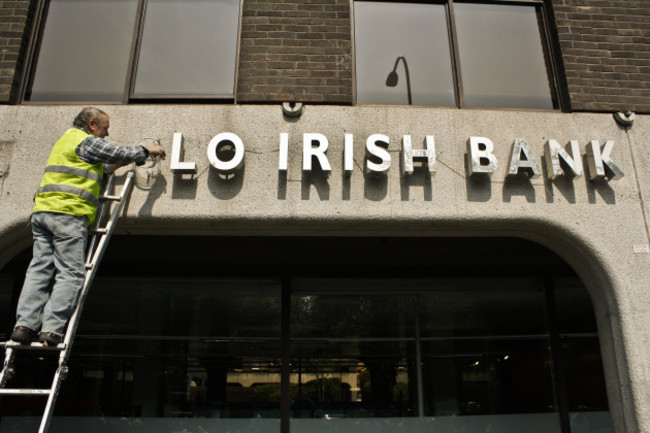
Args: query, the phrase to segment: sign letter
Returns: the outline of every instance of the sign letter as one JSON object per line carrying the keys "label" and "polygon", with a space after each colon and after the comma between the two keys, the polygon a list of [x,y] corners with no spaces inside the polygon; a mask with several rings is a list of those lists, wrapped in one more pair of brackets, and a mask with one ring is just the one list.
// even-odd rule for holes
{"label": "sign letter", "polygon": [[354,164],[353,145],[353,134],[346,133],[344,140],[344,151],[343,155],[344,169],[345,175],[349,177],[352,173]]}
{"label": "sign letter", "polygon": [[494,146],[491,140],[485,137],[470,137],[468,141],[467,163],[470,176],[476,173],[487,173],[490,175],[497,170],[497,158],[492,153],[494,149]]}
{"label": "sign letter", "polygon": [[426,136],[425,139],[426,149],[419,149],[413,150],[410,135],[403,135],[403,172],[410,175],[414,172],[414,158],[421,158],[427,160],[427,166],[430,173],[436,173],[436,157],[434,137],[432,136]]}
{"label": "sign letter", "polygon": [[[314,156],[318,159],[321,169],[329,174],[331,168],[325,154],[328,148],[328,140],[324,135],[316,133],[305,133],[303,136],[303,171],[312,171],[312,156]],[[317,143],[316,147],[313,146]]]}
{"label": "sign letter", "polygon": [[[366,143],[366,166],[368,171],[373,172],[384,173],[388,171],[391,163],[391,157],[386,149],[389,144],[389,139],[387,136],[380,134],[374,134],[369,136]],[[369,158],[374,157],[380,161],[378,163],[374,162]]]}
{"label": "sign letter", "polygon": [[581,156],[579,152],[579,146],[577,141],[571,139],[569,146],[570,146],[572,155],[570,156],[566,150],[556,141],[551,139],[547,141],[546,146],[545,157],[547,169],[547,174],[550,179],[554,179],[563,174],[561,162],[565,162],[567,170],[570,170],[573,176],[579,177],[583,175],[583,168]]}
{"label": "sign letter", "polygon": [[617,180],[623,177],[625,175],[616,164],[611,160],[610,156],[615,142],[612,139],[607,141],[601,150],[598,140],[591,140],[589,146],[587,146],[587,157],[589,166],[590,180],[602,179]]}
{"label": "sign letter", "polygon": [[[235,134],[227,132],[223,132],[213,137],[208,146],[207,155],[211,165],[221,172],[228,173],[238,169],[243,165],[245,149],[242,140]],[[218,146],[224,142],[231,143],[234,147],[234,156],[228,161],[221,161],[217,155]]]}
{"label": "sign letter", "polygon": [[173,136],[173,140],[170,165],[170,168],[173,173],[190,174],[196,174],[197,171],[195,162],[182,162],[184,152],[183,151],[183,137],[182,133],[176,132]]}
{"label": "sign letter", "polygon": [[516,138],[513,144],[511,159],[508,175],[517,175],[520,169],[527,170],[531,178],[537,178],[541,176],[541,172],[535,160],[531,157],[531,153],[525,140],[521,138]]}
{"label": "sign letter", "polygon": [[279,159],[279,171],[287,171],[288,167],[288,133],[281,133],[280,136]]}

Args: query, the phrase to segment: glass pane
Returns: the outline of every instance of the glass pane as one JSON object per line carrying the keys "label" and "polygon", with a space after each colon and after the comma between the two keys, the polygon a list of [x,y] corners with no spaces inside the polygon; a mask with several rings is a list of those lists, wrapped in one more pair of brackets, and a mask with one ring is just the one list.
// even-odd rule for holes
{"label": "glass pane", "polygon": [[553,105],[538,21],[536,8],[527,6],[461,3],[455,3],[454,7],[465,105],[469,107],[491,107],[545,109],[552,109]]}
{"label": "glass pane", "polygon": [[570,415],[572,432],[586,433],[595,431],[604,433],[613,432],[607,398],[598,337],[575,336],[563,336],[560,348],[565,369],[564,374],[566,385],[566,391]]}
{"label": "glass pane", "polygon": [[563,375],[566,383],[566,391],[571,423],[571,429],[573,433],[601,432],[606,433],[613,432],[606,391],[605,381],[595,316],[590,297],[582,282],[576,277],[554,278],[556,308],[560,335],[562,343],[559,348],[562,357],[564,369]]}
{"label": "glass pane", "polygon": [[239,17],[239,0],[148,0],[138,63],[134,94],[139,95],[232,95],[234,91],[234,79]]}
{"label": "glass pane", "polygon": [[453,432],[498,430],[503,433],[526,431],[560,432],[560,422],[555,403],[543,289],[536,278],[455,278],[451,279],[339,279],[299,280],[292,283],[291,341],[292,345],[292,432],[307,432],[322,429],[345,431],[379,432],[400,430],[420,432],[436,430]]}
{"label": "glass pane", "polygon": [[[395,293],[377,293],[375,289],[382,282],[363,280],[329,280],[301,280],[291,284],[294,291],[291,308],[292,375],[292,418],[316,419],[411,416],[415,414],[415,352],[413,344],[413,328],[414,304],[412,299]],[[315,423],[292,422],[292,432],[309,430]]]}
{"label": "glass pane", "polygon": [[[455,103],[453,78],[445,6],[426,4],[370,2],[354,2],[357,103],[396,104],[408,104],[410,93],[413,105],[453,106]],[[388,82],[392,87],[386,84],[390,74],[392,82]]]}
{"label": "glass pane", "polygon": [[118,101],[122,99],[125,87],[136,14],[137,0],[50,0],[47,17],[29,100],[34,101]]}
{"label": "glass pane", "polygon": [[431,287],[426,296],[420,297],[421,331],[423,338],[453,337],[466,338],[506,336],[511,338],[547,336],[548,332],[546,319],[544,291],[539,279],[533,278],[450,278],[436,280],[435,286]]}
{"label": "glass pane", "polygon": [[[492,422],[503,422],[503,431],[516,431],[533,422],[544,426],[545,431],[559,431],[559,418],[555,409],[544,291],[538,278],[457,278],[436,280],[436,284],[429,291],[418,296],[422,349],[425,414],[440,417],[464,415],[477,415],[464,427],[482,426],[481,430],[487,430]],[[510,415],[498,418],[493,415]]]}
{"label": "glass pane", "polygon": [[444,431],[454,432],[477,431],[497,431],[501,433],[515,433],[523,431],[548,432],[560,432],[560,416],[555,404],[548,338],[515,336],[500,338],[474,338],[422,339],[422,368],[425,414],[434,417],[438,422],[437,426]]}
{"label": "glass pane", "polygon": [[596,319],[590,296],[579,278],[572,277],[554,278],[555,296],[555,300],[557,312],[559,332],[562,334],[570,334],[597,335],[597,330]]}

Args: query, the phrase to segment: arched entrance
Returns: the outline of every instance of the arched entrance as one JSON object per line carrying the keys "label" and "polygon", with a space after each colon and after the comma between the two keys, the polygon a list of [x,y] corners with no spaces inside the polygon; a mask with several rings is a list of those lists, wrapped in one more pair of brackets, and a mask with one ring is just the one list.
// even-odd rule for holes
{"label": "arched entrance", "polygon": [[[100,428],[118,432],[136,425],[142,432],[236,430],[286,433],[324,431],[377,432],[410,431],[577,432],[612,431],[593,307],[586,289],[570,267],[556,254],[533,242],[512,238],[340,237],[262,237],[116,236],[112,241],[86,305],[70,365],[71,373],[62,390],[51,431],[91,431]],[[0,306],[5,334],[11,330],[14,304],[29,256],[28,250],[0,270]],[[41,411],[37,400],[3,400],[0,431],[28,431],[31,419],[23,415]],[[53,360],[24,359],[25,370],[40,371]],[[24,387],[44,378],[24,374],[15,379]]]}

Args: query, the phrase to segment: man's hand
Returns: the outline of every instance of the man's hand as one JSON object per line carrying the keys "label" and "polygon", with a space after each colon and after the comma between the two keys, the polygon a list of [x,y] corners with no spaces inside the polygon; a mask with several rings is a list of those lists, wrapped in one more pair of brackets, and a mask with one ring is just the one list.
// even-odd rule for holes
{"label": "man's hand", "polygon": [[147,145],[149,146],[144,146],[145,148],[151,156],[160,156],[163,161],[166,157],[166,153],[162,146],[158,145]]}

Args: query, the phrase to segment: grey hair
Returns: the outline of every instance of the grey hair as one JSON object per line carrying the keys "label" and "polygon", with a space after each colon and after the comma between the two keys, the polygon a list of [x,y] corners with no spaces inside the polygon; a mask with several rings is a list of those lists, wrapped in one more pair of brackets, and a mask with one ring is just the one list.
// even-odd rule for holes
{"label": "grey hair", "polygon": [[84,107],[81,111],[75,118],[73,122],[73,126],[76,127],[86,129],[92,119],[96,122],[99,122],[101,116],[108,116],[105,112],[97,108],[93,107]]}

